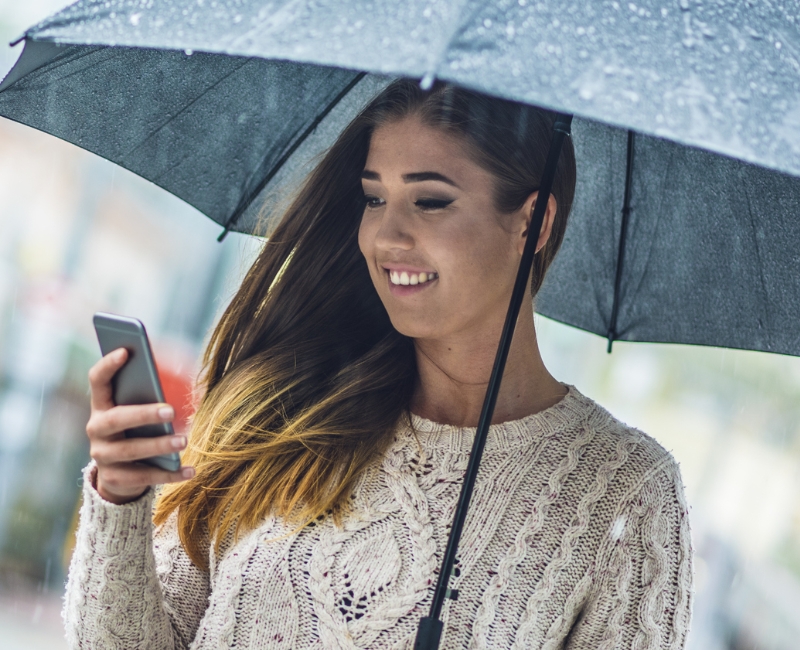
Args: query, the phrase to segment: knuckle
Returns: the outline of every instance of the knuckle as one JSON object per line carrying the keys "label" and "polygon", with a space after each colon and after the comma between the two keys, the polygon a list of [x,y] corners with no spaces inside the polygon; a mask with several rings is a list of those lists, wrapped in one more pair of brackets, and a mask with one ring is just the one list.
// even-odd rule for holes
{"label": "knuckle", "polygon": [[98,415],[93,415],[89,420],[86,425],[86,430],[87,436],[91,439],[98,437],[102,434],[102,424],[99,420]]}
{"label": "knuckle", "polygon": [[97,364],[92,366],[88,372],[88,377],[90,384],[98,384],[100,377],[100,371]]}
{"label": "knuckle", "polygon": [[104,463],[105,459],[103,451],[101,446],[96,445],[92,444],[90,447],[90,457],[99,465]]}

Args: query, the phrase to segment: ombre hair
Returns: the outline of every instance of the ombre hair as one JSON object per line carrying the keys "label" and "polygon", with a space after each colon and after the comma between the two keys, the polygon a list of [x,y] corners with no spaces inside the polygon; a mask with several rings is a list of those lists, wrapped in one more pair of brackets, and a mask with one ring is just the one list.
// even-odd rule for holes
{"label": "ombre hair", "polygon": [[[392,82],[347,126],[304,183],[259,254],[213,332],[205,354],[200,389],[203,395],[194,418],[184,462],[197,468],[193,480],[165,486],[157,502],[154,522],[161,525],[176,509],[179,534],[185,550],[196,565],[207,570],[210,540],[216,539],[217,552],[224,537],[257,527],[267,516],[276,515],[301,527],[322,516],[346,517],[348,498],[358,477],[385,452],[398,425],[409,422],[409,404],[417,375],[413,341],[394,330],[372,283],[356,239],[365,204],[360,180],[374,129],[412,115],[463,140],[476,163],[495,175],[494,202],[501,212],[518,210],[539,184],[549,146],[555,113],[438,83],[427,92],[411,79]],[[532,290],[535,296],[563,238],[575,188],[575,160],[571,141],[565,141],[552,189],[558,208],[549,240],[534,260]]]}

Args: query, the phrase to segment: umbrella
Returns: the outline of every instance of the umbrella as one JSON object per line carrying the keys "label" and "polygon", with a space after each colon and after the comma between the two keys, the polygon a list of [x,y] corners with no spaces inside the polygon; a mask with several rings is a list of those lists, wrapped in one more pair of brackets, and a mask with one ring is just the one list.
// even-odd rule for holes
{"label": "umbrella", "polygon": [[[373,92],[394,75],[419,77],[424,88],[438,78],[491,94],[578,115],[572,126],[580,172],[575,205],[562,251],[536,301],[539,313],[614,339],[719,345],[800,355],[800,290],[800,179],[800,17],[794,4],[680,1],[667,6],[653,0],[634,3],[542,0],[473,0],[388,2],[319,0],[243,0],[227,3],[196,0],[82,0],[26,32],[24,54],[0,87],[0,114],[64,138],[139,173],[190,203],[228,230],[252,230],[260,205],[326,146]],[[426,630],[434,637],[459,534],[458,514]],[[489,393],[469,468],[476,470],[492,409]],[[473,473],[466,475],[458,512],[466,512]],[[490,386],[497,386],[503,363],[502,345]],[[570,120],[562,119],[561,136]]]}
{"label": "umbrella", "polygon": [[361,0],[251,0],[227,3],[153,0],[82,0],[26,32],[24,54],[0,87],[0,114],[74,142],[155,182],[229,229],[253,231],[259,206],[332,140],[369,97],[393,75],[440,78],[481,91],[578,115],[572,128],[580,169],[572,222],[560,254],[538,298],[538,312],[614,340],[678,342],[799,354],[800,194],[795,176],[800,174],[800,11],[796,4],[674,2],[607,3],[516,0],[384,3]]}

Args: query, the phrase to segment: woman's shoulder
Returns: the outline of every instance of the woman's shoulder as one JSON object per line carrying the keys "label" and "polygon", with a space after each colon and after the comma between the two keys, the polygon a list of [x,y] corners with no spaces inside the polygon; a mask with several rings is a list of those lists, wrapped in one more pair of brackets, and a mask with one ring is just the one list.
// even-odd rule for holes
{"label": "woman's shoulder", "polygon": [[563,444],[570,445],[580,444],[580,440],[586,441],[581,447],[581,455],[586,468],[598,471],[613,471],[615,481],[625,481],[633,488],[659,478],[680,483],[680,467],[671,453],[653,437],[637,428],[623,422],[594,400],[582,394],[574,387],[570,386],[568,397],[576,414],[574,431],[563,439]]}

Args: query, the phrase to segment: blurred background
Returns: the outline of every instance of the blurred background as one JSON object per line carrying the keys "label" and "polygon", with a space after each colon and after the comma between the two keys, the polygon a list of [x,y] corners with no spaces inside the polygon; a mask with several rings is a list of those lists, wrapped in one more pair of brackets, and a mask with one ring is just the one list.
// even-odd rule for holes
{"label": "blurred background", "polygon": [[[260,243],[254,238],[231,234],[221,245],[215,241],[220,228],[185,204],[138,177],[60,140],[0,118],[0,650],[64,649],[60,609],[80,492],[80,470],[89,460],[84,428],[88,417],[88,368],[100,357],[90,318],[98,309],[136,316],[147,324],[168,398],[184,418],[188,413],[190,388],[207,332],[241,278]],[[604,339],[540,318],[537,322],[545,360],[552,373],[606,406],[615,416],[657,438],[680,462],[689,502],[695,552],[695,606],[688,646],[691,650],[800,650],[800,359],[767,354],[686,346],[616,343],[608,356]],[[0,0],[0,79],[10,69],[22,48],[4,46],[32,24],[69,3],[62,0]]]}

